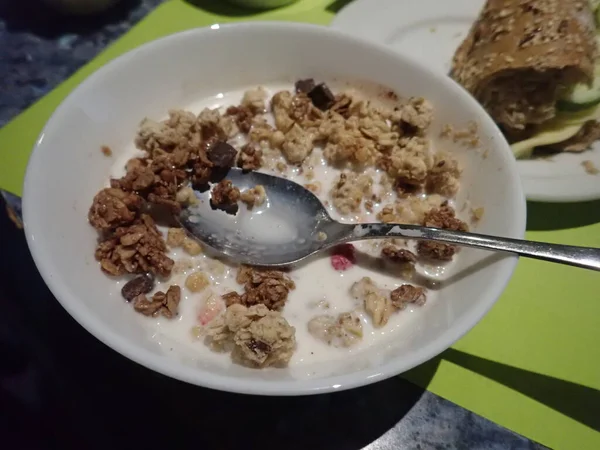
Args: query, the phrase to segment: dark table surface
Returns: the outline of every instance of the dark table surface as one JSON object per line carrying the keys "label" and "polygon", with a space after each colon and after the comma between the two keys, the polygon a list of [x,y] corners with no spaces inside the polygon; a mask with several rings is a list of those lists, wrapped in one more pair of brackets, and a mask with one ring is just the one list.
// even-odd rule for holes
{"label": "dark table surface", "polygon": [[[16,224],[20,210],[20,199],[5,193],[2,200],[12,214],[0,213],[0,434],[3,448],[34,449],[96,448],[297,449],[481,449],[539,449],[543,447],[397,377],[363,388],[327,395],[291,398],[265,398],[222,393],[192,386],[161,376],[126,359],[102,344],[80,327],[62,308],[45,286],[30,257],[23,233]],[[0,0],[0,127],[54,87],[116,39],[156,6],[162,0],[121,1],[116,8],[97,16],[77,19],[62,16],[33,0]]]}

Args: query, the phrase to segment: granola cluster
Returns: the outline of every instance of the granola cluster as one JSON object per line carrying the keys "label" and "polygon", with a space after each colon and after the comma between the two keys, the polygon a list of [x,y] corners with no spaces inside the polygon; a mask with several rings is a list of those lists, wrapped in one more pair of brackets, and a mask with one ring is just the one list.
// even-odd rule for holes
{"label": "granola cluster", "polygon": [[270,310],[265,305],[259,304],[248,307],[237,303],[229,306],[224,313],[209,323],[207,332],[210,343],[217,350],[231,350],[233,360],[252,367],[262,368],[272,366],[285,366],[289,361],[295,349],[295,330],[279,312]]}
{"label": "granola cluster", "polygon": [[[128,160],[123,177],[111,179],[109,188],[102,189],[94,198],[88,214],[89,223],[100,233],[100,241],[96,249],[95,256],[104,272],[113,276],[146,273],[169,278],[175,262],[167,256],[168,248],[152,217],[161,215],[161,210],[176,214],[185,206],[193,205],[197,200],[190,185],[201,187],[224,174],[240,160],[243,168],[259,167],[260,152],[246,148],[239,157],[238,150],[226,142],[241,131],[248,131],[246,124],[265,110],[264,99],[266,94],[258,90],[246,94],[239,108],[222,114],[217,110],[205,109],[198,115],[182,110],[171,110],[167,120],[161,122],[145,119],[140,125],[135,141],[136,146],[144,155]],[[212,192],[215,207],[237,209],[240,192],[227,180],[222,180]],[[133,305],[138,312],[170,311],[175,314],[173,295],[155,293],[152,301],[141,299]],[[179,229],[170,229],[167,238],[169,248],[182,247],[191,257],[202,252],[200,245]],[[249,192],[245,197],[246,203],[256,205],[264,200],[264,190]],[[164,309],[156,307],[163,303]]]}
{"label": "granola cluster", "polygon": [[134,299],[133,302],[135,311],[148,316],[156,316],[161,315],[170,319],[176,315],[178,306],[181,299],[181,288],[176,285],[171,285],[165,294],[161,291],[159,291],[154,294],[151,299],[148,299],[145,294],[141,294]]}
{"label": "granola cluster", "polygon": [[380,328],[387,324],[388,320],[394,312],[405,309],[408,304],[414,304],[418,306],[424,305],[426,301],[426,292],[424,288],[415,286],[408,284],[404,284],[392,291],[378,287],[370,277],[364,277],[353,284],[351,288],[351,293],[354,298],[362,302],[365,310],[370,317],[375,327]]}
{"label": "granola cluster", "polygon": [[[439,228],[457,231],[468,231],[468,225],[460,219],[456,218],[454,209],[446,204],[434,209],[425,214],[423,221],[423,226]],[[458,246],[431,241],[422,240],[418,242],[417,247],[418,254],[423,257],[428,259],[442,261],[450,261],[458,250]]]}
{"label": "granola cluster", "polygon": [[105,273],[115,276],[123,275],[127,273],[135,274],[149,272],[164,277],[170,274],[174,261],[165,255],[166,247],[164,239],[158,230],[153,219],[148,214],[142,214],[128,226],[121,226],[107,234],[104,240],[98,244],[95,254],[96,259],[100,262],[100,267]]}
{"label": "granola cluster", "polygon": [[236,280],[239,284],[244,285],[245,292],[241,295],[234,291],[228,293],[223,296],[227,306],[235,304],[241,304],[245,306],[251,306],[261,304],[272,310],[281,310],[287,300],[290,291],[295,289],[295,283],[284,272],[276,270],[262,270],[248,266],[241,266],[237,275]]}
{"label": "granola cluster", "polygon": [[350,347],[362,339],[363,335],[363,327],[360,318],[356,312],[340,313],[337,317],[329,314],[320,315],[315,317],[308,322],[308,330],[311,335],[329,345],[336,347]]}

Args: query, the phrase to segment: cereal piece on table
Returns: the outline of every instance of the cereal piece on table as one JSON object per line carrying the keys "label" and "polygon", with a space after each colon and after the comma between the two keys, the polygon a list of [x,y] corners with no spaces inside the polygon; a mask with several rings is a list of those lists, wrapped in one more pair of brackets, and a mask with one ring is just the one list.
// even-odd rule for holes
{"label": "cereal piece on table", "polygon": [[152,273],[148,273],[136,277],[127,282],[122,288],[121,291],[122,296],[128,301],[132,301],[132,300],[142,294],[146,294],[150,292],[154,287],[154,277]]}
{"label": "cereal piece on table", "polygon": [[203,290],[211,284],[207,276],[202,272],[194,272],[187,276],[185,282],[185,286],[192,292],[199,292]]}
{"label": "cereal piece on table", "polygon": [[174,248],[182,246],[185,239],[186,239],[187,235],[183,228],[177,228],[173,227],[168,229],[167,234],[167,238],[166,242],[168,246]]}
{"label": "cereal piece on table", "polygon": [[390,296],[392,304],[395,308],[401,310],[405,309],[408,304],[414,304],[418,306],[424,305],[426,301],[426,296],[425,289],[421,287],[417,287],[409,284],[404,284],[390,292]]}
{"label": "cereal piece on table", "polygon": [[357,314],[353,312],[340,313],[337,317],[327,314],[317,316],[313,318],[308,322],[307,327],[310,334],[316,338],[334,347],[349,347],[357,343],[363,336],[362,324]]}
{"label": "cereal piece on table", "polygon": [[182,245],[183,250],[189,255],[192,256],[196,256],[202,253],[202,247],[200,243],[196,240],[192,238],[188,237],[186,237],[183,242]]}
{"label": "cereal piece on table", "polygon": [[102,145],[104,146],[101,146],[101,151],[104,156],[108,157],[112,156],[112,151],[110,147],[106,145]]}
{"label": "cereal piece on table", "polygon": [[181,291],[180,287],[176,285],[171,285],[166,294],[161,291],[154,294],[150,301],[144,293],[134,299],[134,309],[141,314],[154,317],[161,315],[169,319],[177,315],[177,311],[181,296]]}

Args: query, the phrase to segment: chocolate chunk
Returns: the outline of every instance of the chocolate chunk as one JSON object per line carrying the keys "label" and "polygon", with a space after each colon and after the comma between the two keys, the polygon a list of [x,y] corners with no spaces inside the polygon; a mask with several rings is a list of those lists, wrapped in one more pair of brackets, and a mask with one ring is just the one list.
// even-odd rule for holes
{"label": "chocolate chunk", "polygon": [[154,286],[154,278],[151,272],[134,278],[128,282],[124,285],[121,291],[123,297],[128,301],[130,301],[142,294],[146,294],[152,290]]}
{"label": "chocolate chunk", "polygon": [[314,80],[311,78],[309,79],[299,80],[295,83],[295,87],[296,93],[304,93],[308,94],[309,92],[315,88],[315,84]]}
{"label": "chocolate chunk", "polygon": [[208,154],[208,158],[213,164],[217,168],[225,168],[229,169],[234,165],[237,151],[234,147],[225,142],[220,141],[215,144],[209,149]]}
{"label": "chocolate chunk", "polygon": [[326,85],[325,83],[321,83],[313,88],[307,95],[311,100],[314,106],[322,110],[326,110],[330,108],[333,104],[335,100],[335,97],[331,91]]}

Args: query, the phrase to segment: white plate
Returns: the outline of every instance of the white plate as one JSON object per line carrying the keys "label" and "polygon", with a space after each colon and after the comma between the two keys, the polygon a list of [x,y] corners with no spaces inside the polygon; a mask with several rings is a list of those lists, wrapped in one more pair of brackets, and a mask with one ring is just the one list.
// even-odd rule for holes
{"label": "white plate", "polygon": [[[430,68],[447,73],[455,50],[465,37],[483,5],[485,0],[356,0],[341,10],[332,23],[332,27],[369,41],[386,44],[400,53],[414,57],[427,64]],[[587,160],[591,161],[596,167],[600,168],[600,142],[595,144],[592,150],[576,154],[561,154],[548,159],[539,160],[519,161],[518,166],[522,178],[525,194],[529,200],[549,202],[570,202],[600,199],[600,175],[591,175],[585,172],[582,163]]]}

